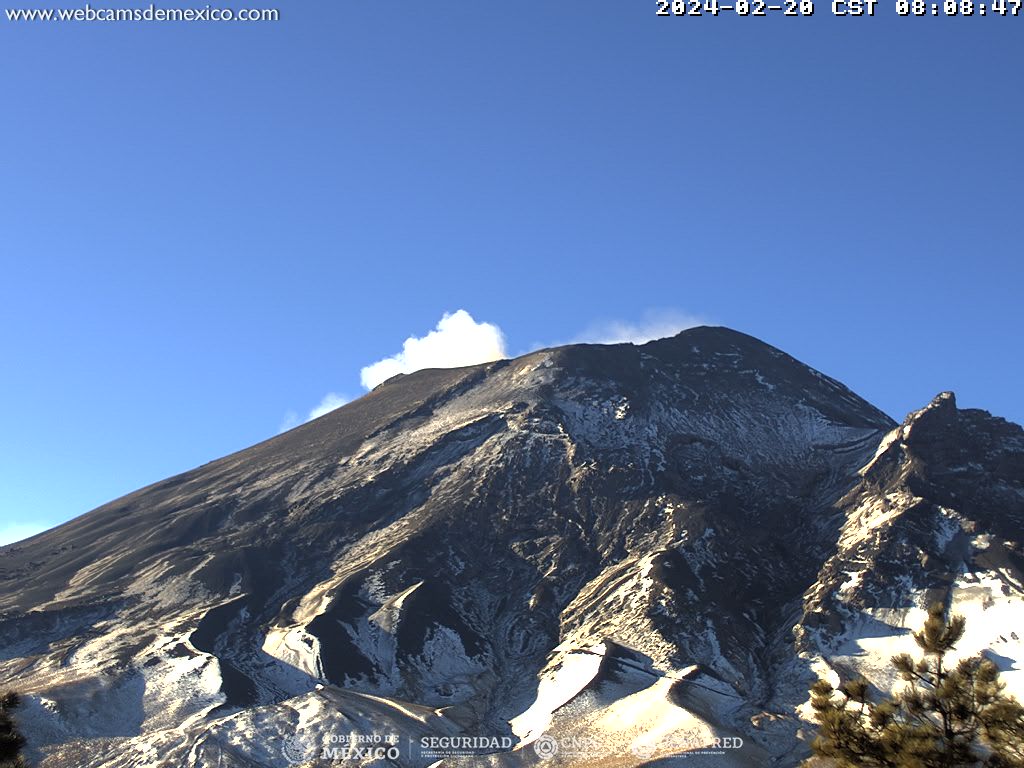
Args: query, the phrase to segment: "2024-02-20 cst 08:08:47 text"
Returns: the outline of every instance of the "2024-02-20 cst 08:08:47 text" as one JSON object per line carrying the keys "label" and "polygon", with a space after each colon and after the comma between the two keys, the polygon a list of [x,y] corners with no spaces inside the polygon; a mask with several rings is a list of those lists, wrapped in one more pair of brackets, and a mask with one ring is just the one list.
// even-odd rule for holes
{"label": "2024-02-20 cst 08:08:47 text", "polygon": [[[783,0],[777,3],[766,0],[735,0],[731,3],[723,3],[718,0],[656,0],[656,15],[668,17],[701,16],[732,12],[740,16],[766,16],[770,14],[811,17],[815,11],[815,0]],[[1022,0],[989,0],[985,3],[974,0],[943,0],[937,3],[926,0],[895,0],[894,6],[897,16],[965,16],[969,17],[1000,16],[1021,16]],[[875,16],[880,0],[826,0],[833,16]]]}

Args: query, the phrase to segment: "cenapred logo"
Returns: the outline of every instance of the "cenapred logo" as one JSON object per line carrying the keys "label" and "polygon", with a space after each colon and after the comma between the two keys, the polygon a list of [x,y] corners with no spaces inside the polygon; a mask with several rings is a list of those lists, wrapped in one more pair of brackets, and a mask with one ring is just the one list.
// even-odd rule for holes
{"label": "cenapred logo", "polygon": [[643,761],[658,756],[724,755],[726,750],[742,748],[743,740],[739,737],[718,737],[708,728],[699,727],[671,732],[633,732],[631,741],[624,741],[621,736],[613,735],[609,737],[570,735],[558,738],[546,732],[532,743],[532,748],[541,760],[550,760],[554,758],[619,758],[630,753]]}
{"label": "cenapred logo", "polygon": [[544,761],[555,757],[571,759],[576,758],[589,758],[605,756],[615,753],[606,748],[597,738],[590,736],[569,735],[558,738],[548,733],[542,735],[531,744],[535,752]]}
{"label": "cenapred logo", "polygon": [[542,734],[533,744],[533,748],[536,754],[542,759],[550,759],[557,755],[559,750],[559,744],[557,739],[547,734]]}

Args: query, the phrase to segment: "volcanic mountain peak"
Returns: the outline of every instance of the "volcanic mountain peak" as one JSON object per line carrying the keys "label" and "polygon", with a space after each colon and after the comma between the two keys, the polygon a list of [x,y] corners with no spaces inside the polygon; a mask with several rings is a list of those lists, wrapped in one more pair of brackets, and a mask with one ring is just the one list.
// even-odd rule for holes
{"label": "volcanic mountain peak", "polygon": [[[128,754],[158,752],[169,766],[276,766],[273,742],[301,730],[349,728],[404,735],[492,734],[517,741],[513,751],[444,765],[530,765],[533,741],[547,731],[596,740],[626,756],[637,739],[669,729],[746,739],[749,749],[734,764],[760,765],[776,756],[787,766],[800,754],[800,709],[813,676],[858,666],[847,646],[865,642],[864,627],[900,634],[890,611],[907,589],[915,606],[939,584],[958,584],[958,570],[988,540],[988,557],[1009,564],[1020,550],[1008,532],[1020,508],[1020,429],[941,397],[900,426],[839,383],[754,338],[726,329],[701,327],[643,345],[573,345],[467,368],[425,370],[389,380],[358,400],[278,437],[124,497],[30,541],[0,549],[0,670],[28,694],[27,727],[47,768],[80,765],[122,767]],[[114,709],[141,714],[108,723],[91,713]],[[397,764],[419,767],[434,762],[411,752]],[[993,565],[986,571],[1016,578],[1008,567]],[[654,754],[671,754],[673,747],[657,742]]]}

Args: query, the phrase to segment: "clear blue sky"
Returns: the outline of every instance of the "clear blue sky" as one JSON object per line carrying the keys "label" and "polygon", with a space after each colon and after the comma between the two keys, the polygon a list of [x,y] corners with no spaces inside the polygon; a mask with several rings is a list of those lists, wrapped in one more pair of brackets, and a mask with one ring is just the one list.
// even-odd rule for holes
{"label": "clear blue sky", "polygon": [[[328,392],[359,395],[359,368],[396,351],[407,336],[426,333],[445,312],[462,308],[504,330],[510,352],[578,337],[596,323],[640,321],[650,311],[694,315],[754,334],[838,378],[897,418],[943,389],[956,389],[961,403],[1024,421],[1020,397],[1024,147],[1024,17],[896,18],[893,2],[880,5],[874,18],[834,18],[820,1],[815,18],[655,18],[655,2],[507,3],[281,0],[279,24],[13,24],[0,19],[2,175],[0,179],[0,526],[55,524],[138,487],[274,435],[289,413],[305,414]],[[142,7],[138,0],[93,0],[96,6]]]}

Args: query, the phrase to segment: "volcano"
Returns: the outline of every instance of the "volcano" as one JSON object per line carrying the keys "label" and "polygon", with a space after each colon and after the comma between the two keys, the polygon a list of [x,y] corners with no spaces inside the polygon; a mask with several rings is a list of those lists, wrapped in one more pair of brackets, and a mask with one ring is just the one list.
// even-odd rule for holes
{"label": "volcano", "polygon": [[342,408],[258,445],[130,494],[29,540],[0,548],[0,685],[24,694],[19,719],[34,761],[44,768],[367,766],[795,766],[807,755],[811,724],[808,690],[815,679],[863,674],[881,690],[895,685],[887,660],[907,649],[929,603],[938,598],[969,618],[962,653],[983,652],[998,662],[1011,691],[1024,692],[1021,639],[1024,623],[1024,430],[980,410],[962,410],[947,392],[899,424],[838,382],[759,340],[725,328],[701,327],[643,345],[573,345],[479,366],[401,374]]}

